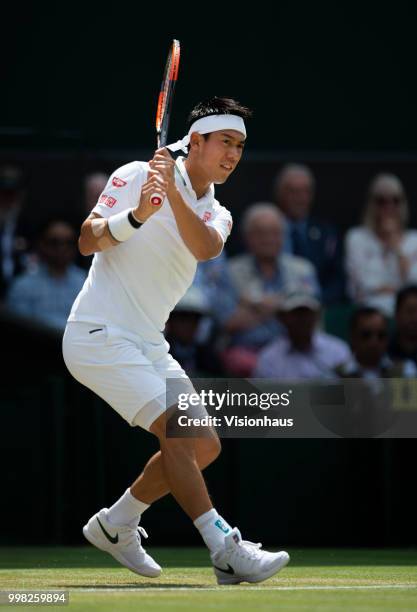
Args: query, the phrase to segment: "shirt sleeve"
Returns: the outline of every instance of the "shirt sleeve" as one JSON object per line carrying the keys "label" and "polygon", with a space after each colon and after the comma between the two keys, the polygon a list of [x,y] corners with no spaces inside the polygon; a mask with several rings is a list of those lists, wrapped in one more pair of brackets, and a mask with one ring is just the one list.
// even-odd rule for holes
{"label": "shirt sleeve", "polygon": [[224,207],[219,205],[215,211],[213,217],[207,222],[207,226],[214,227],[220,235],[222,239],[224,244],[229,236],[232,228],[233,222],[232,217],[229,211]]}
{"label": "shirt sleeve", "polygon": [[105,218],[108,218],[115,214],[127,209],[136,207],[140,196],[141,187],[147,178],[147,171],[146,164],[139,162],[132,162],[117,169],[110,177],[92,212],[96,213]]}

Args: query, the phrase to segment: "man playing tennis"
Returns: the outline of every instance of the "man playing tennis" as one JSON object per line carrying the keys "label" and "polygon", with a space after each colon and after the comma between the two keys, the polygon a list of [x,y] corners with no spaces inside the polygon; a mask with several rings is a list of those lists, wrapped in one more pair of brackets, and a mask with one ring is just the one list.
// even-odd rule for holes
{"label": "man playing tennis", "polygon": [[[191,385],[186,373],[171,356],[162,332],[170,313],[192,282],[198,261],[205,261],[219,255],[230,232],[232,221],[230,213],[215,200],[213,183],[224,183],[240,161],[246,137],[245,119],[250,117],[250,111],[231,98],[214,98],[196,106],[190,114],[188,135],[179,142],[168,146],[172,150],[188,147],[188,156],[174,161],[166,149],[158,149],[150,162],[131,162],[113,173],[91,214],[82,225],[79,245],[82,255],[95,254],[88,278],[73,306],[63,340],[64,361],[72,375],[106,401],[132,426],[139,426],[159,437],[160,451],[151,457],[139,477],[113,505],[96,513],[83,528],[83,533],[90,543],[111,554],[122,564],[138,574],[150,577],[158,576],[162,569],[142,548],[140,534],[147,537],[139,523],[142,513],[155,501],[170,492],[194,523],[209,549],[218,584],[262,581],[279,571],[289,560],[287,552],[272,553],[261,550],[260,546],[243,540],[238,529],[232,527],[213,508],[201,471],[217,457],[220,451],[220,443],[215,430],[207,428],[204,436],[197,438],[166,437],[166,384],[166,378],[180,379],[186,385]],[[162,204],[155,206],[149,198],[156,193],[162,196]]]}

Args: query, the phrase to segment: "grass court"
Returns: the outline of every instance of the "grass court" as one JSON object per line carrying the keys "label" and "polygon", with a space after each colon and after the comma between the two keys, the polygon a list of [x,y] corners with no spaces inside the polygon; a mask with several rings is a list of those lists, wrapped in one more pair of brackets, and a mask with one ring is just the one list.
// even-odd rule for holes
{"label": "grass court", "polygon": [[[153,548],[148,550],[163,567],[163,572],[158,579],[142,578],[121,567],[109,556],[89,546],[73,548],[0,548],[0,586],[1,590],[34,589],[64,589],[69,591],[70,606],[61,607],[72,612],[85,611],[196,611],[265,611],[269,610],[308,611],[370,610],[409,611],[417,609],[417,549],[289,549],[292,562],[277,575],[258,585],[217,586],[205,548]],[[60,609],[54,606],[15,606],[0,608],[25,610],[44,609]]]}

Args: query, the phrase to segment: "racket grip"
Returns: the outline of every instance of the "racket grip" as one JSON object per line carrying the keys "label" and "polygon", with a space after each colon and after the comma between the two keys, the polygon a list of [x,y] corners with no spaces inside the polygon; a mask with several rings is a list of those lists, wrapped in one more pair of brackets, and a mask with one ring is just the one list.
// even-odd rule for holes
{"label": "racket grip", "polygon": [[163,200],[161,194],[157,193],[153,193],[150,197],[150,202],[152,205],[159,206],[162,204]]}

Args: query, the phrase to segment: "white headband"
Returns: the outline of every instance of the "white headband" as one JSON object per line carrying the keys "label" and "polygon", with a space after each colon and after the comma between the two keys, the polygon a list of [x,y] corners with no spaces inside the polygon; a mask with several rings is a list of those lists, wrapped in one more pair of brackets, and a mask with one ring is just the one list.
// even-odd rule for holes
{"label": "white headband", "polygon": [[204,134],[227,129],[232,129],[239,132],[246,137],[246,130],[244,122],[242,118],[236,115],[228,114],[222,115],[212,115],[199,119],[192,124],[187,135],[181,140],[167,146],[165,147],[174,152],[180,150],[180,149],[187,153],[187,148],[190,142],[190,137],[193,132]]}

